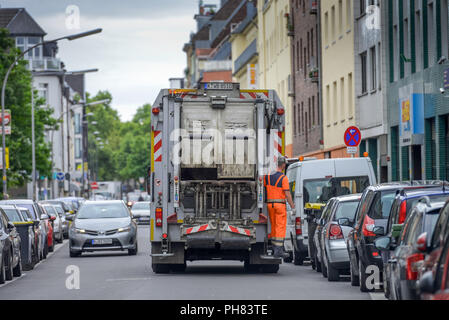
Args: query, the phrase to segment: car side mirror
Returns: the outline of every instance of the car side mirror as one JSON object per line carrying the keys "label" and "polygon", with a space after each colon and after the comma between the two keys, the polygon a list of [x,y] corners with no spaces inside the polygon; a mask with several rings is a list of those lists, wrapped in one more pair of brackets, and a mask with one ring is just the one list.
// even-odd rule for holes
{"label": "car side mirror", "polygon": [[427,271],[429,272],[424,273],[419,281],[418,287],[419,287],[421,293],[433,294],[434,292],[434,280],[432,271]]}
{"label": "car side mirror", "polygon": [[415,246],[417,250],[423,253],[426,253],[427,251],[427,232],[424,232],[417,238]]}
{"label": "car side mirror", "polygon": [[8,222],[7,227],[7,229],[11,231],[12,230],[16,227],[15,226],[12,222]]}
{"label": "car side mirror", "polygon": [[385,235],[385,228],[382,226],[375,226],[373,229],[373,233],[378,236],[382,236]]}
{"label": "car side mirror", "polygon": [[41,220],[44,220],[49,219],[49,216],[46,214],[42,214],[40,217]]}
{"label": "car side mirror", "polygon": [[390,237],[381,237],[377,239],[376,239],[374,243],[375,247],[381,251],[390,251],[391,239]]}
{"label": "car side mirror", "polygon": [[350,224],[350,219],[348,218],[342,218],[338,219],[338,224],[342,226],[349,226]]}

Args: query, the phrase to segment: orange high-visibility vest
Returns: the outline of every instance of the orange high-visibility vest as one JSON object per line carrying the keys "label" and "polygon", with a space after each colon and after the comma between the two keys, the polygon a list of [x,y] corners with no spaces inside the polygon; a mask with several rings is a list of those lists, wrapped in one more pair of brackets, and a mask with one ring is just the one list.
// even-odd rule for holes
{"label": "orange high-visibility vest", "polygon": [[264,184],[266,188],[267,196],[267,202],[281,202],[285,203],[286,199],[285,192],[289,190],[289,184],[288,179],[285,175],[280,172],[277,172],[271,175],[266,175],[264,178]]}

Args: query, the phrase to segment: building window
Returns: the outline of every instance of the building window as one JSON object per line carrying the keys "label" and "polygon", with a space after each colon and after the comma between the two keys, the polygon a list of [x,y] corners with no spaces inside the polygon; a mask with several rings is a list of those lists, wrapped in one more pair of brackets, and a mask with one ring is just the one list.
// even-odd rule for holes
{"label": "building window", "polygon": [[367,91],[367,52],[362,52],[364,53],[360,54],[361,72],[361,94],[365,94]]}
{"label": "building window", "polygon": [[345,91],[345,80],[343,76],[340,80],[340,99],[341,119],[344,120],[346,116],[345,98],[345,94],[344,89]]}
{"label": "building window", "polygon": [[352,16],[351,12],[352,6],[352,0],[346,0],[346,26],[347,30],[350,30],[352,22]]}
{"label": "building window", "polygon": [[343,33],[343,0],[339,0],[338,6],[339,16],[339,34],[342,35]]}
{"label": "building window", "polygon": [[44,99],[47,104],[48,102],[48,84],[46,83],[39,83],[38,86],[37,91],[38,89],[38,97]]}
{"label": "building window", "polygon": [[337,81],[334,81],[333,84],[333,101],[332,105],[333,111],[333,119],[334,125],[337,119],[338,115],[339,112],[337,102]]}
{"label": "building window", "polygon": [[419,71],[423,69],[423,50],[422,35],[421,30],[422,22],[421,13],[419,10],[415,12],[415,46],[416,58],[415,56],[416,71]]}
{"label": "building window", "polygon": [[316,123],[315,112],[315,96],[312,96],[312,124],[314,127]]}
{"label": "building window", "polygon": [[75,141],[75,156],[77,159],[81,158],[81,138],[76,138]]}
{"label": "building window", "polygon": [[336,19],[335,6],[332,6],[331,11],[331,19],[332,37],[332,41],[335,41],[336,39]]}
{"label": "building window", "polygon": [[353,104],[353,84],[352,73],[349,73],[348,78],[348,86],[347,84],[348,90],[348,109],[350,113],[349,119],[350,117],[351,119],[354,115]]}
{"label": "building window", "polygon": [[326,113],[327,117],[326,121],[329,126],[331,122],[331,109],[330,102],[331,104],[330,97],[330,87],[328,84],[326,87],[326,104],[325,104],[327,111]]}
{"label": "building window", "polygon": [[325,14],[325,23],[324,28],[325,34],[324,38],[325,42],[325,45],[328,45],[329,43],[329,16],[327,11]]}
{"label": "building window", "polygon": [[377,86],[377,62],[376,47],[372,47],[370,50],[371,60],[371,88],[372,90],[376,90]]}
{"label": "building window", "polygon": [[81,115],[80,113],[76,113],[75,116],[75,134],[80,134],[81,132]]}
{"label": "building window", "polygon": [[[17,37],[16,40],[16,47],[22,52],[23,52],[27,50],[31,47],[41,42],[43,38],[37,37]],[[42,51],[40,46],[32,50],[27,53],[26,57],[34,59],[41,59],[42,57]]]}

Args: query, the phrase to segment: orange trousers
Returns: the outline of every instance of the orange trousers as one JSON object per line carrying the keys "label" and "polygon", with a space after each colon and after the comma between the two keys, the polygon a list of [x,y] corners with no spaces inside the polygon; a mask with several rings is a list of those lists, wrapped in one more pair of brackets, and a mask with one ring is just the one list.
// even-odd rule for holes
{"label": "orange trousers", "polygon": [[271,224],[271,233],[269,237],[271,238],[273,245],[277,245],[282,246],[286,235],[287,213],[286,208],[286,204],[278,203],[268,203],[267,205],[269,213],[269,216]]}

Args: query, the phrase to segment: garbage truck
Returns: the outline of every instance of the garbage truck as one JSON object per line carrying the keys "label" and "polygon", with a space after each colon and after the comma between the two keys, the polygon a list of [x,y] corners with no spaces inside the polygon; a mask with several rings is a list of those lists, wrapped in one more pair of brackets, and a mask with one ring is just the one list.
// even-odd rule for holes
{"label": "garbage truck", "polygon": [[238,83],[213,82],[199,84],[197,89],[162,89],[152,107],[151,122],[151,165],[149,171],[148,191],[151,196],[150,236],[152,269],[154,273],[184,272],[187,261],[206,260],[231,260],[243,262],[246,270],[256,272],[277,273],[281,259],[273,257],[270,235],[270,225],[262,177],[275,169],[278,157],[284,154],[285,142],[285,110],[275,90],[243,90]]}

